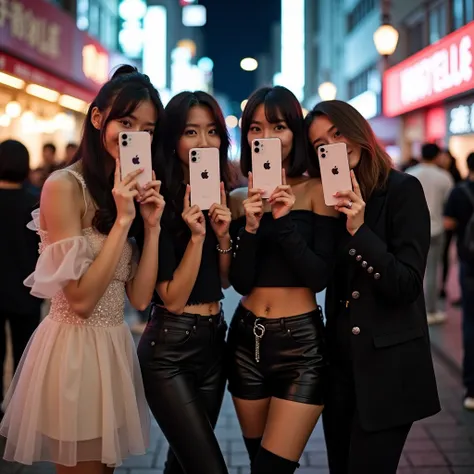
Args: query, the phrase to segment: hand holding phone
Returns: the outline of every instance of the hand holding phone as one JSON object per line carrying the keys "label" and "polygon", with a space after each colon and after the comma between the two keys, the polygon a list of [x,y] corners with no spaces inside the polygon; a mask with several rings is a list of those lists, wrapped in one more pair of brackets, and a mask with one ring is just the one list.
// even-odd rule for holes
{"label": "hand holding phone", "polygon": [[338,191],[352,190],[352,184],[349,165],[349,161],[347,153],[347,148],[345,143],[337,143],[335,144],[323,145],[319,147],[317,151],[320,169],[325,205],[330,206],[336,206],[338,201],[335,195]]}
{"label": "hand holding phone", "polygon": [[191,191],[191,206],[197,205],[202,210],[209,210],[213,204],[221,204],[221,196],[219,154],[219,148],[194,148],[189,151],[189,168]]}
{"label": "hand holding phone", "polygon": [[248,180],[248,195],[247,199],[243,201],[243,205],[245,212],[246,219],[246,223],[245,230],[250,233],[256,233],[259,227],[261,219],[263,215],[263,211],[262,190],[254,187],[253,173],[249,171]]}
{"label": "hand holding phone", "polygon": [[196,205],[191,205],[190,195],[191,193],[191,186],[187,184],[183,203],[183,207],[182,218],[191,231],[192,235],[201,239],[205,237],[206,231],[206,224],[204,216],[200,208]]}
{"label": "hand holding phone", "polygon": [[269,204],[271,204],[273,218],[277,219],[289,214],[294,205],[295,201],[295,197],[292,190],[291,186],[287,184],[286,179],[286,174],[285,169],[282,169],[282,185],[277,186],[277,187],[272,194],[269,199]]}
{"label": "hand holding phone", "polygon": [[148,183],[153,180],[151,152],[151,135],[147,132],[119,132],[119,148],[121,175],[122,179],[129,174],[140,169],[144,170],[136,177],[138,185],[142,188]]}
{"label": "hand holding phone", "polygon": [[362,196],[361,190],[353,170],[350,170],[350,177],[352,182],[353,190],[348,190],[336,192],[335,195],[337,202],[335,209],[347,216],[346,227],[348,232],[352,235],[354,235],[364,223],[365,217],[365,203]]}
{"label": "hand holding phone", "polygon": [[263,199],[269,199],[274,190],[282,183],[282,162],[281,141],[277,138],[265,138],[261,139],[256,139],[252,141],[252,165],[253,187],[263,191],[262,196]]}

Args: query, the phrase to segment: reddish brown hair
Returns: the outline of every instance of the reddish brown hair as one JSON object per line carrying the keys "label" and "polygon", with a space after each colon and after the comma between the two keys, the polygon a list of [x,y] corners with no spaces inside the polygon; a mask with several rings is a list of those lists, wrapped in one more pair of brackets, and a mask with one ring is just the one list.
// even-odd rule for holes
{"label": "reddish brown hair", "polygon": [[[308,114],[305,120],[307,137],[311,123],[319,116],[326,116],[345,138],[361,146],[361,154],[360,161],[355,170],[356,176],[360,186],[363,198],[367,200],[375,190],[384,187],[393,166],[392,160],[379,144],[367,120],[353,107],[345,102],[337,100],[319,102]],[[309,148],[310,166],[309,172],[311,176],[319,176],[319,162],[314,148],[311,143]]]}

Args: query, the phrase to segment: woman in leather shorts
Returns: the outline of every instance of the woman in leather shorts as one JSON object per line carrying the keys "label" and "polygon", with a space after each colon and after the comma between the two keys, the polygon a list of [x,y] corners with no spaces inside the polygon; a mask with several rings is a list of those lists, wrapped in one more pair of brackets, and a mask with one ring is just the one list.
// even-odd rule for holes
{"label": "woman in leather shorts", "polygon": [[[216,101],[207,92],[181,92],[169,102],[165,110],[167,120],[164,132],[164,159],[156,164],[157,170],[165,170],[164,182],[167,212],[162,221],[159,269],[150,319],[139,344],[138,353],[144,381],[146,397],[152,412],[170,445],[164,474],[227,474],[225,462],[213,430],[217,421],[225,388],[224,356],[226,331],[227,327],[221,310],[222,286],[227,286],[228,270],[230,265],[232,244],[229,233],[231,216],[226,204],[226,188],[228,184],[228,164],[227,160],[229,141],[223,115]],[[190,204],[189,167],[189,149],[201,147],[214,147],[219,149],[221,177],[221,204],[214,204],[207,213]]]}
{"label": "woman in leather shorts", "polygon": [[[337,213],[324,204],[321,183],[304,175],[307,168],[307,152],[302,109],[296,97],[285,87],[261,88],[249,98],[242,117],[241,165],[243,174],[249,176],[249,191],[236,190],[230,195],[234,218],[233,227],[235,247],[230,273],[230,282],[243,297],[232,320],[228,340],[230,356],[229,367],[229,389],[233,398],[254,474],[280,474],[293,473],[323,408],[323,387],[326,369],[322,315],[314,294],[326,288],[332,264]],[[251,170],[251,141],[264,138],[280,138],[283,166],[282,185],[277,187],[268,200],[262,201],[261,190],[254,188]]]}

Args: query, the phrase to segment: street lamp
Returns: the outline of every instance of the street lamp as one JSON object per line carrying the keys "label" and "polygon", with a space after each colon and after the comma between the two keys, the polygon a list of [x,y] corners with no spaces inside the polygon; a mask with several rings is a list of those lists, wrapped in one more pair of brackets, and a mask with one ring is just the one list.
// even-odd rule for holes
{"label": "street lamp", "polygon": [[388,56],[392,55],[395,51],[398,43],[399,35],[398,31],[389,23],[384,23],[376,30],[373,36],[374,43],[376,48],[378,52],[381,56]]}
{"label": "street lamp", "polygon": [[257,69],[258,67],[258,63],[256,59],[249,57],[242,59],[240,63],[241,68],[245,71],[253,71]]}
{"label": "street lamp", "polygon": [[337,92],[337,87],[333,83],[329,81],[325,81],[319,85],[318,90],[319,95],[322,101],[334,100],[336,98]]}
{"label": "street lamp", "polygon": [[381,24],[374,33],[373,38],[376,49],[381,56],[387,57],[391,55],[395,52],[398,43],[399,35],[398,31],[390,23],[390,0],[383,0],[381,5],[382,11],[382,18]]}

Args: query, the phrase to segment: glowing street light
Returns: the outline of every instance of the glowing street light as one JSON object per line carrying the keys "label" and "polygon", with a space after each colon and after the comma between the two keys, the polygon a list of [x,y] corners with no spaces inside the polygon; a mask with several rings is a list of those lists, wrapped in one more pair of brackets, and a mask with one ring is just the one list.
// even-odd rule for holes
{"label": "glowing street light", "polygon": [[330,81],[326,81],[326,82],[321,83],[318,89],[318,92],[320,97],[322,101],[334,100],[336,97],[337,93],[337,89],[335,85],[331,82]]}
{"label": "glowing street light", "polygon": [[256,59],[249,57],[242,59],[240,63],[241,68],[245,71],[253,71],[257,69],[258,67],[258,63]]}
{"label": "glowing street light", "polygon": [[242,101],[240,105],[241,111],[245,111],[244,110],[247,104],[248,100],[246,99]]}
{"label": "glowing street light", "polygon": [[237,117],[233,115],[230,115],[226,117],[225,121],[228,128],[232,129],[238,126],[238,121]]}
{"label": "glowing street light", "polygon": [[378,28],[373,35],[374,44],[378,52],[381,56],[388,56],[392,55],[395,51],[398,43],[399,35],[398,31],[389,23],[385,23],[378,27]]}

